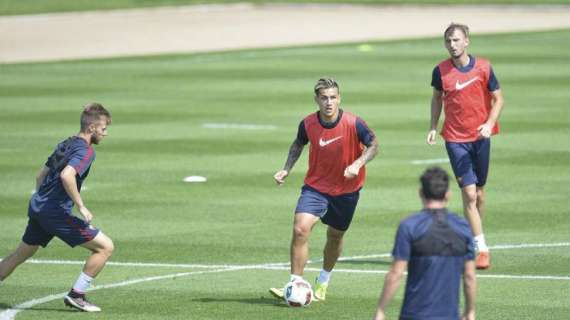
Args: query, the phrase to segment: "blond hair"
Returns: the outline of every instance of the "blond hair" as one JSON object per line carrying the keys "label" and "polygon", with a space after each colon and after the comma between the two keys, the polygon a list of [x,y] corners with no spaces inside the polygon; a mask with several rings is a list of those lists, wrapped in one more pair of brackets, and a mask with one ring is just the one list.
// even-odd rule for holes
{"label": "blond hair", "polygon": [[460,30],[465,36],[467,39],[469,36],[469,28],[467,25],[458,23],[452,22],[446,29],[444,33],[444,39],[446,38],[452,33],[456,30]]}
{"label": "blond hair", "polygon": [[98,121],[105,116],[107,124],[111,124],[111,115],[109,111],[104,108],[101,104],[94,102],[88,104],[84,106],[84,109],[81,115],[80,122],[80,127],[82,132],[86,131],[89,126],[94,123]]}

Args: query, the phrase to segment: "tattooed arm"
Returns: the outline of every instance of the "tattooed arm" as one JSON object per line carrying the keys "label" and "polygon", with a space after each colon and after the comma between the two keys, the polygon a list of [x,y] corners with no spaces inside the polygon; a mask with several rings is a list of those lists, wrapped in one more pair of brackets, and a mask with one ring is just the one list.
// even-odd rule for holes
{"label": "tattooed arm", "polygon": [[362,155],[357,159],[349,166],[345,170],[344,175],[347,179],[351,179],[357,176],[359,172],[360,168],[373,159],[377,155],[379,147],[376,138],[374,138],[368,147],[367,146]]}
{"label": "tattooed arm", "polygon": [[296,138],[291,145],[288,156],[287,160],[283,169],[274,174],[274,178],[276,182],[280,185],[284,183],[285,178],[286,178],[296,162],[300,156],[304,148],[304,144]]}

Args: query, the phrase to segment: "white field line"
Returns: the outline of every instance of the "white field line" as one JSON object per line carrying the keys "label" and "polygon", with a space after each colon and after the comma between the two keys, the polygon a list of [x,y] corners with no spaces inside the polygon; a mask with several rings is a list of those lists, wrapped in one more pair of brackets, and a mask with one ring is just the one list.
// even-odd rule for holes
{"label": "white field line", "polygon": [[[515,275],[499,274],[495,275],[477,274],[477,278],[509,279],[526,280],[561,280],[570,281],[570,276],[530,275]],[[334,271],[336,273],[343,273],[366,274],[384,274],[388,273],[388,270],[371,270],[349,269],[341,269],[335,268]],[[289,270],[289,267],[275,266],[261,266],[256,269],[261,270]],[[306,268],[303,270],[314,272],[319,272],[322,270],[319,268]]]}
{"label": "white field line", "polygon": [[416,165],[433,164],[448,163],[450,159],[446,158],[436,158],[438,159],[434,159],[416,160],[412,160],[411,163],[412,164]]}
{"label": "white field line", "polygon": [[225,123],[205,123],[202,125],[204,128],[213,129],[232,129],[255,130],[275,130],[277,127],[273,125],[269,125],[247,124]]}
{"label": "white field line", "polygon": [[[87,290],[92,291],[103,289],[106,289],[125,286],[146,282],[182,277],[210,273],[217,273],[238,270],[241,268],[220,268],[222,269],[217,269],[201,271],[180,273],[158,276],[148,277],[108,284],[107,285],[95,286]],[[29,309],[37,305],[53,301],[58,299],[62,299],[68,292],[55,294],[25,302],[17,305],[0,313],[0,320],[13,320],[19,312]]]}
{"label": "white field line", "polygon": [[[244,265],[222,264],[217,265],[201,264],[185,264],[163,263],[126,262],[117,262],[111,261],[107,263],[108,266],[129,267],[153,267],[176,268],[201,268],[206,269],[229,268],[254,268],[260,265]],[[570,242],[561,242],[559,243],[535,244],[510,244],[489,246],[490,249],[497,250],[519,249],[534,248],[565,247],[570,246]],[[37,264],[49,264],[72,265],[82,265],[86,262],[78,260],[51,260],[31,259],[26,261],[26,263]],[[380,254],[376,254],[344,257],[339,258],[339,261],[347,261],[390,257],[391,253],[384,253]],[[289,266],[288,262],[284,263],[276,263],[262,264],[262,266],[274,266],[278,267],[283,266]],[[314,260],[310,260],[306,263],[314,263],[323,261],[321,259]]]}
{"label": "white field line", "polygon": [[[244,270],[289,270],[289,263],[275,263],[252,265],[213,265],[191,264],[136,263],[128,262],[127,263],[115,262],[109,262],[108,265],[135,267],[165,267],[188,268],[206,268],[211,270],[188,272],[157,276],[147,277],[92,287],[89,291],[126,286],[140,283],[188,276],[205,274]],[[0,313],[0,320],[13,320],[17,313],[33,307],[40,304],[63,298],[66,293],[60,293],[36,299],[30,300],[15,306]],[[570,281],[570,276],[530,275],[506,275],[478,274],[478,278],[504,279],[527,280],[555,280]],[[489,248],[496,250],[507,249],[535,248],[558,247],[570,246],[570,242],[560,242],[562,243],[537,244],[497,245]],[[335,272],[342,273],[371,274],[385,274],[388,270],[335,269]],[[45,264],[83,264],[83,261],[60,260],[30,260],[26,263]],[[367,255],[348,257],[344,257],[338,260],[345,261],[384,257],[390,257],[389,253],[381,254]],[[306,271],[318,272],[321,268],[305,268]]]}

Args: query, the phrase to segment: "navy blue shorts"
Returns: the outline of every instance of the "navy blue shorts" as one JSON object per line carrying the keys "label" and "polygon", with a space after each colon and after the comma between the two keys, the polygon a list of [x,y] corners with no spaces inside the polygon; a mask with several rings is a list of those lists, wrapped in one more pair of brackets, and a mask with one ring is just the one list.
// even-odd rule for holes
{"label": "navy blue shorts", "polygon": [[349,228],[359,199],[359,191],[351,193],[335,196],[331,196],[320,192],[306,185],[302,187],[301,193],[295,212],[298,213],[307,213],[315,215],[319,217],[323,223],[328,225],[338,230],[345,231]]}
{"label": "navy blue shorts", "polygon": [[490,157],[490,139],[487,138],[467,143],[462,143],[446,142],[446,147],[452,168],[460,188],[470,185],[475,184],[480,187],[485,186],[488,174]]}
{"label": "navy blue shorts", "polygon": [[40,245],[44,247],[56,236],[72,247],[85,243],[93,239],[99,232],[99,230],[91,226],[82,220],[72,215],[64,213],[56,214],[32,213],[29,216],[28,224],[22,239],[23,242],[29,245]]}

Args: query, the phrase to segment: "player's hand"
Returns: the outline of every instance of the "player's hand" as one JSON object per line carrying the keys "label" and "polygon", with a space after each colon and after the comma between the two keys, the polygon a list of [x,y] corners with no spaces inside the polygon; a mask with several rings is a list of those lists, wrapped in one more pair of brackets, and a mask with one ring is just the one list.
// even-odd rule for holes
{"label": "player's hand", "polygon": [[385,320],[385,315],[383,311],[382,310],[378,310],[376,313],[375,318],[374,316],[373,320]]}
{"label": "player's hand", "polygon": [[475,317],[475,313],[473,312],[469,313],[464,313],[461,318],[461,320],[473,320],[477,319]]}
{"label": "player's hand", "polygon": [[353,163],[345,169],[344,173],[344,177],[348,179],[351,179],[357,176],[359,172],[360,168],[360,165],[357,163]]}
{"label": "player's hand", "polygon": [[288,175],[290,173],[286,170],[281,170],[274,174],[274,179],[278,185],[282,185],[285,181],[285,179]]}
{"label": "player's hand", "polygon": [[491,136],[492,130],[492,126],[486,123],[484,124],[479,126],[477,129],[479,132],[480,136],[481,136],[484,138],[488,138]]}
{"label": "player's hand", "polygon": [[434,145],[436,144],[436,140],[437,132],[436,130],[430,130],[428,133],[426,141],[428,145]]}
{"label": "player's hand", "polygon": [[93,216],[91,212],[84,206],[80,207],[79,206],[79,210],[80,214],[84,217],[85,222],[89,224],[93,218]]}

